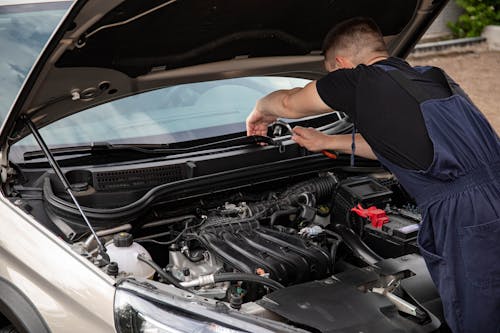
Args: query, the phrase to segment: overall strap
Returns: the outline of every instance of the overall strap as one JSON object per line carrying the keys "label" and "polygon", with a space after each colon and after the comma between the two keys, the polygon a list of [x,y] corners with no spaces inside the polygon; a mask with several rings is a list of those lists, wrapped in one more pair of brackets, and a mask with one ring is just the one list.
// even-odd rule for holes
{"label": "overall strap", "polygon": [[[415,99],[416,99],[419,104],[427,100],[435,98],[427,90],[420,87],[414,82],[408,78],[399,70],[395,69],[396,70],[387,70],[386,73],[392,77],[397,83]],[[433,82],[437,83],[446,88],[450,92],[450,96],[458,93],[457,92],[449,78],[446,75],[441,69],[436,67],[432,67],[432,68],[422,73],[415,71],[420,75],[429,79]]]}
{"label": "overall strap", "polygon": [[355,157],[356,145],[355,141],[356,129],[355,125],[353,123],[352,134],[352,138],[351,151],[350,162],[350,166],[353,167],[355,166]]}

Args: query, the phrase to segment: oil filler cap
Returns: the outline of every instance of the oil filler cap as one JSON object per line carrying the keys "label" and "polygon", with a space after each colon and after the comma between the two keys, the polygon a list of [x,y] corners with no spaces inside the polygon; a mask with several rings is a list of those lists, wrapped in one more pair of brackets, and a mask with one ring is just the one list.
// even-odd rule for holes
{"label": "oil filler cap", "polygon": [[113,237],[113,244],[117,247],[128,247],[132,245],[133,243],[133,236],[130,234],[126,232],[120,232]]}

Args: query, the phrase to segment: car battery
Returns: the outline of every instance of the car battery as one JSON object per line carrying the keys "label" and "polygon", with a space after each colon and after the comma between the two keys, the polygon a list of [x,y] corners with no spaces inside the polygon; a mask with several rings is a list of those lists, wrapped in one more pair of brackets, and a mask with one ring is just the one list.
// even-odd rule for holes
{"label": "car battery", "polygon": [[392,191],[372,178],[368,177],[352,177],[344,180],[340,183],[335,196],[334,201],[332,219],[332,223],[340,223],[348,226],[352,228],[350,224],[351,214],[351,209],[360,204],[365,207],[375,206],[379,208],[384,208],[387,204],[391,202]]}
{"label": "car battery", "polygon": [[418,213],[403,209],[393,208],[386,208],[388,221],[382,225],[376,226],[367,219],[361,218],[356,220],[360,223],[364,223],[361,236],[364,242],[378,254],[385,258],[397,257],[412,253],[418,253],[417,240],[418,231],[420,227],[421,217]]}

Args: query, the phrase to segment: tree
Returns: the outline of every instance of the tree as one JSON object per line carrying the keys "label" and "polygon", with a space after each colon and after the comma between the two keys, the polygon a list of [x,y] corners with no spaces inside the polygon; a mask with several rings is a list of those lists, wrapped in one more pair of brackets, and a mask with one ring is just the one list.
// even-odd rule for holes
{"label": "tree", "polygon": [[452,31],[455,37],[460,37],[458,38],[479,36],[485,26],[493,24],[500,24],[500,0],[456,0],[457,5],[464,9],[464,13],[460,15],[456,22],[449,22],[448,26]]}

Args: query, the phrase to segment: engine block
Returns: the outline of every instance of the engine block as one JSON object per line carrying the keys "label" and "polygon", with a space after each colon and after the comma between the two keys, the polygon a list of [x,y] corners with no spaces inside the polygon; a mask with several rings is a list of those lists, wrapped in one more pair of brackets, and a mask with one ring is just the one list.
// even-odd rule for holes
{"label": "engine block", "polygon": [[202,241],[209,251],[217,256],[226,264],[240,272],[251,273],[261,272],[268,273],[269,277],[285,285],[289,285],[323,278],[331,274],[331,260],[328,252],[308,240],[296,235],[260,226],[257,222],[239,222],[216,227],[205,228],[200,235]]}

